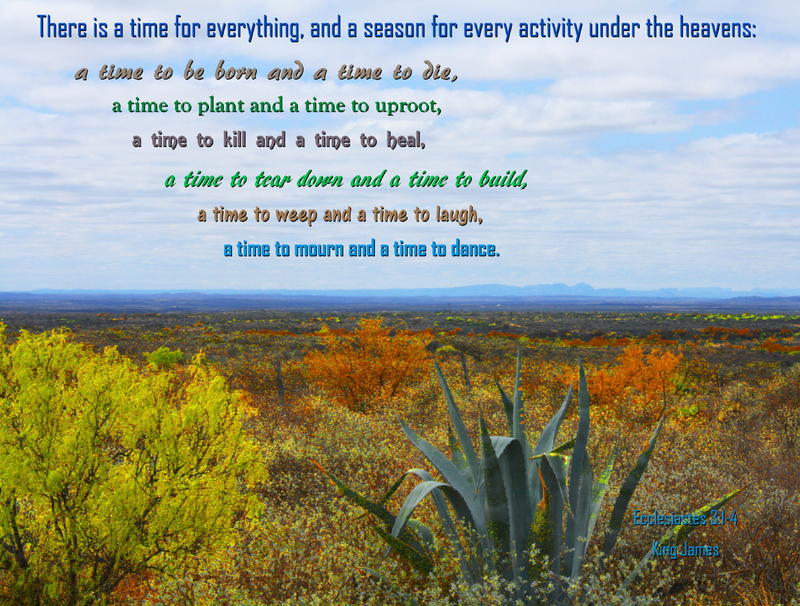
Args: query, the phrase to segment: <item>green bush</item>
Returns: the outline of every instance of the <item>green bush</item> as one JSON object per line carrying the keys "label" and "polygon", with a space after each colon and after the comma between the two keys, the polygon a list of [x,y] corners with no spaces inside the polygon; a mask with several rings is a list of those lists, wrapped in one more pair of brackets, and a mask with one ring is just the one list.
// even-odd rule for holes
{"label": "green bush", "polygon": [[184,360],[184,354],[180,349],[172,350],[165,346],[163,346],[152,352],[144,354],[148,362],[157,369],[167,369],[171,368],[180,362]]}

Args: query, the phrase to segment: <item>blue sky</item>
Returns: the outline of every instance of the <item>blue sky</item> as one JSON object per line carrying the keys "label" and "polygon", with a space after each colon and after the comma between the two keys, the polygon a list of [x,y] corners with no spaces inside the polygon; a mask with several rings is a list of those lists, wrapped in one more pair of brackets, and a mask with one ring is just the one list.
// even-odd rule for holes
{"label": "blue sky", "polygon": [[[4,79],[0,93],[0,290],[56,289],[275,289],[430,287],[486,283],[528,284],[562,282],[635,289],[702,287],[800,289],[800,14],[791,2],[653,2],[643,9],[640,3],[545,2],[532,5],[500,1],[478,8],[452,2],[406,2],[399,8],[358,1],[337,7],[329,3],[197,2],[94,2],[83,0],[32,3],[14,0],[4,3],[0,57]],[[615,18],[641,22],[656,13],[662,21],[744,21],[757,24],[755,39],[595,40],[521,40],[380,40],[222,40],[40,39],[36,15],[45,11],[58,21],[172,21],[179,12],[186,21],[250,21],[264,14],[297,23],[307,32],[309,23],[342,16],[343,21],[430,21],[432,13],[457,23],[571,18],[585,23]],[[165,177],[200,170],[207,174],[274,172],[297,177],[310,168],[321,174],[376,174],[384,168],[405,178],[416,169],[447,176],[528,169],[526,190],[376,188],[309,191],[291,186],[281,190],[164,188]],[[375,113],[334,115],[176,114],[112,114],[111,103],[135,98],[198,103],[211,95],[223,100],[345,100],[436,100],[443,113],[391,116]],[[361,243],[376,241],[495,243],[502,255],[494,259],[247,259],[223,257],[225,243]],[[198,209],[330,208],[454,209],[475,206],[484,223],[462,227],[437,223],[306,225],[197,223]],[[296,134],[310,139],[320,129],[354,139],[351,149],[295,148]],[[334,74],[342,63],[384,68],[382,82],[339,82]],[[218,82],[209,75],[223,57],[228,65],[258,67],[258,81]],[[145,68],[142,82],[100,82],[96,74],[103,63]],[[387,129],[398,135],[421,131],[427,148],[388,150],[382,146]],[[453,68],[457,82],[426,82],[419,77],[425,58]],[[307,70],[300,81],[272,82],[264,77],[270,68],[290,66],[296,58]],[[188,136],[188,149],[153,149],[147,139],[155,131]],[[256,149],[255,135],[287,132],[286,150]],[[222,131],[247,130],[248,148],[223,149]],[[184,82],[181,73],[188,58],[208,71],[203,82]],[[155,82],[150,74],[158,63],[172,66],[177,74],[168,82]],[[416,71],[408,81],[394,82],[387,75],[398,62]],[[379,138],[376,149],[363,149],[355,142],[362,131]],[[216,139],[213,149],[198,149],[193,140],[199,131]],[[330,69],[327,82],[314,82],[310,75],[318,66]],[[73,75],[80,66],[90,69],[88,82],[75,82]],[[134,134],[146,140],[140,150],[130,145]]]}

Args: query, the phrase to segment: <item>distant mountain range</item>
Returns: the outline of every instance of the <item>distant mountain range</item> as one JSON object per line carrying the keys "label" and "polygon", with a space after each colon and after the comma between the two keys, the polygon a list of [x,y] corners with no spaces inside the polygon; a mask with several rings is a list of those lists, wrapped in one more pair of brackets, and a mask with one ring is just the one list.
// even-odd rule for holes
{"label": "distant mountain range", "polygon": [[431,288],[362,289],[310,290],[233,290],[229,289],[195,290],[75,290],[41,289],[27,292],[33,294],[56,295],[106,295],[125,294],[146,295],[183,294],[214,295],[260,295],[298,297],[320,296],[325,297],[366,298],[429,297],[480,297],[577,297],[683,299],[728,299],[740,297],[783,297],[800,296],[800,289],[788,290],[776,290],[757,289],[742,291],[712,287],[688,288],[667,288],[652,290],[631,290],[620,288],[595,288],[582,282],[572,285],[557,283],[523,286],[514,286],[499,284],[487,284],[453,287]]}
{"label": "distant mountain range", "polygon": [[65,290],[46,289],[24,292],[0,292],[0,313],[6,316],[33,313],[126,313],[219,312],[239,310],[329,311],[365,312],[455,310],[476,311],[534,311],[722,312],[744,311],[800,314],[800,290],[762,290],[740,291],[718,288],[661,289],[655,290],[597,289],[581,283],[571,286],[564,284],[545,284],[521,287],[497,284],[490,284],[444,288],[305,290]]}

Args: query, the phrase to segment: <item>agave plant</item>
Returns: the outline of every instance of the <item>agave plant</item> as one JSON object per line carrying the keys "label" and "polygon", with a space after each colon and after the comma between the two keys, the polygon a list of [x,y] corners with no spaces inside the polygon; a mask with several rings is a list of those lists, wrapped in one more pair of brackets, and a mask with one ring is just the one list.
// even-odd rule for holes
{"label": "agave plant", "polygon": [[[392,485],[382,500],[375,502],[354,490],[332,474],[324,470],[343,495],[378,519],[375,529],[390,548],[424,574],[434,570],[434,539],[431,530],[411,517],[418,505],[431,496],[443,528],[456,554],[464,581],[470,584],[480,583],[487,573],[501,575],[512,589],[508,599],[515,603],[534,604],[540,601],[529,593],[542,575],[530,562],[532,548],[545,555],[551,586],[546,602],[557,605],[570,603],[569,589],[578,581],[609,485],[617,452],[616,447],[599,475],[594,474],[587,449],[590,430],[590,402],[584,369],[581,363],[578,400],[579,420],[574,438],[556,447],[556,439],[573,397],[571,387],[561,405],[532,446],[523,424],[523,404],[520,386],[521,356],[518,350],[513,398],[498,384],[510,436],[490,436],[484,420],[480,418],[480,455],[475,449],[439,364],[434,365],[446,400],[451,424],[449,431],[449,457],[401,421],[404,434],[435,468],[442,479],[437,481],[424,469],[410,469]],[[616,498],[599,553],[602,562],[616,544],[630,500],[648,465],[664,423],[663,414],[646,447],[623,483]],[[396,516],[385,507],[389,499],[409,475],[421,480],[409,493]],[[674,544],[684,539],[695,526],[675,526],[662,537],[660,544]],[[653,551],[647,552],[624,582],[626,588],[639,577]],[[723,505],[739,493],[738,489],[696,510],[698,514]],[[459,532],[459,526],[476,539],[470,549],[464,547],[465,532]]]}

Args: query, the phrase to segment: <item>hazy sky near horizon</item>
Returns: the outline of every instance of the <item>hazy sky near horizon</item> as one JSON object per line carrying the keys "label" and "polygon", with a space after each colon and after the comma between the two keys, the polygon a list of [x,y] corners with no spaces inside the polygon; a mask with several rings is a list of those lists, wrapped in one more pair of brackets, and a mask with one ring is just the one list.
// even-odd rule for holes
{"label": "hazy sky near horizon", "polygon": [[[0,289],[297,289],[431,287],[484,283],[529,284],[560,282],[624,288],[701,287],[800,289],[800,12],[792,1],[704,1],[614,2],[495,2],[477,8],[454,2],[410,2],[390,6],[373,2],[207,2],[5,1],[1,10],[0,69]],[[352,259],[224,258],[225,243],[364,243],[385,241],[494,243],[502,255],[494,259],[380,258]],[[199,101],[222,100],[301,102],[312,97],[332,101],[437,101],[443,114],[388,115],[376,113],[195,114]],[[135,40],[128,35],[130,18],[168,22],[171,35],[176,13],[186,22],[251,22],[262,16],[299,24],[305,39],[191,39]],[[407,223],[284,224],[247,222],[242,224],[197,223],[197,211],[221,205],[229,209],[372,209],[375,205],[411,212]],[[614,20],[643,22],[654,15],[667,22],[750,22],[757,37],[746,39],[650,39],[640,29],[635,40],[590,39],[587,23]],[[334,21],[339,14],[345,23],[408,21],[426,23],[426,39],[309,39],[309,23]],[[376,175],[382,170],[407,178],[414,170],[453,177],[462,171],[476,178],[467,189],[349,188],[352,175]],[[345,177],[345,188],[255,188],[251,185],[258,172],[299,176],[307,170]],[[546,19],[582,22],[582,38],[520,39],[517,25]],[[432,210],[438,205],[450,209],[476,207],[484,224],[462,226],[412,220],[414,206]],[[228,177],[237,171],[250,177],[244,188],[184,189],[179,183],[189,170]],[[112,103],[142,100],[192,102],[193,112],[156,114],[112,113]],[[37,15],[48,13],[56,21],[88,22],[89,39],[41,39]],[[511,22],[515,31],[510,40],[463,38],[463,23]],[[481,173],[526,170],[526,190],[477,188]],[[335,78],[340,64],[384,68],[381,82],[346,82]],[[221,58],[227,65],[258,67],[257,81],[216,81],[212,72]],[[108,64],[145,68],[142,82],[99,81],[99,67]],[[421,130],[426,149],[385,149],[386,130],[406,136]],[[459,77],[455,83],[423,81],[424,59],[450,67]],[[125,38],[91,39],[92,19],[125,23]],[[312,137],[320,131],[352,137],[350,149],[316,149]],[[152,148],[149,135],[158,131],[188,137],[187,149]],[[269,69],[291,66],[297,58],[307,69],[300,81],[269,81]],[[461,24],[451,40],[431,39],[431,16]],[[256,135],[275,135],[286,130],[286,149],[255,148]],[[222,148],[222,133],[240,129],[248,132],[247,148]],[[183,67],[189,59],[207,69],[204,81],[183,81]],[[389,74],[397,63],[414,68],[412,78],[396,83]],[[176,74],[167,82],[151,77],[157,64],[172,65]],[[378,146],[366,150],[357,142],[360,132],[377,136]],[[196,133],[214,136],[212,149],[197,148]],[[313,82],[312,72],[321,66],[329,69],[326,82]],[[88,82],[73,79],[81,66],[89,69]],[[304,150],[294,147],[297,134],[307,137]],[[177,187],[164,188],[167,175],[177,176]],[[134,134],[145,139],[141,149],[130,145]]]}

